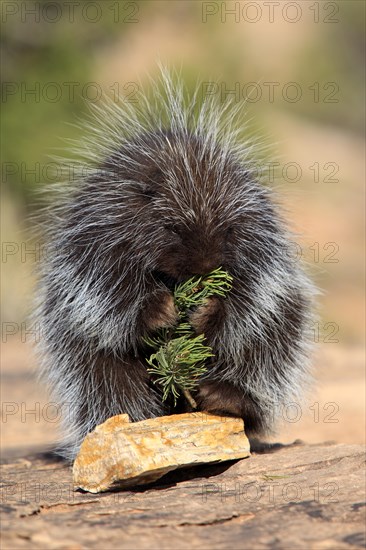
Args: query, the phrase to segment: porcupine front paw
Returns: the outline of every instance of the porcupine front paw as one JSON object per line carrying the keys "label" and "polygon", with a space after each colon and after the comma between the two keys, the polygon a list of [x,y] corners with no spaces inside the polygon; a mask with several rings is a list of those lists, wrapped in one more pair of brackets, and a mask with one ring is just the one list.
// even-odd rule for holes
{"label": "porcupine front paw", "polygon": [[209,382],[203,381],[199,386],[198,394],[195,398],[199,409],[213,414],[243,418],[245,426],[245,430],[247,434],[259,434],[263,432],[265,424],[260,408],[250,395],[245,394],[243,390],[228,382]]}
{"label": "porcupine front paw", "polygon": [[221,318],[222,308],[222,303],[219,298],[215,296],[210,296],[212,297],[207,298],[203,304],[199,306],[189,314],[189,320],[194,329],[197,334],[201,334],[203,333],[206,335],[212,331],[218,323]]}
{"label": "porcupine front paw", "polygon": [[145,316],[145,323],[148,329],[154,331],[160,328],[172,326],[176,324],[178,320],[178,313],[175,305],[173,295],[169,292],[163,291],[156,294],[155,298],[148,305],[145,311],[144,318]]}

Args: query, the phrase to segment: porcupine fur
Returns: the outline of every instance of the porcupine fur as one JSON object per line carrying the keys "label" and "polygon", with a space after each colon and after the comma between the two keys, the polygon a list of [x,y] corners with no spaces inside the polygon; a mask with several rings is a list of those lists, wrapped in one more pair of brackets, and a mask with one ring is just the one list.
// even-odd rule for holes
{"label": "porcupine fur", "polygon": [[161,80],[163,92],[156,83],[151,96],[141,96],[137,105],[107,101],[97,107],[86,132],[77,169],[69,181],[58,186],[58,196],[46,225],[47,253],[40,278],[39,305],[36,316],[41,325],[41,351],[43,367],[53,398],[61,408],[63,440],[58,452],[68,459],[73,459],[84,436],[97,425],[115,414],[128,413],[132,421],[184,411],[184,403],[174,410],[171,403],[163,403],[159,391],[147,374],[145,357],[148,353],[142,338],[160,327],[174,324],[176,317],[172,296],[174,285],[194,275],[203,275],[220,265],[233,276],[233,287],[225,299],[214,297],[189,316],[197,333],[204,333],[215,354],[195,396],[201,410],[243,417],[248,435],[259,435],[272,432],[280,406],[300,399],[309,381],[309,332],[312,319],[312,286],[299,263],[290,258],[289,250],[292,240],[271,192],[256,178],[252,157],[258,150],[257,144],[240,141],[241,105],[220,104],[213,98],[207,98],[197,110],[198,93],[188,101],[183,86],[163,70]]}

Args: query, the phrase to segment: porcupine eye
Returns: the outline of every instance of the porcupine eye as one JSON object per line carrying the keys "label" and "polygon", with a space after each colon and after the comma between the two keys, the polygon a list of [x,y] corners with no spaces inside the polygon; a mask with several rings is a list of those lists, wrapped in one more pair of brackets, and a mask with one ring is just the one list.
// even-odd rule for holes
{"label": "porcupine eye", "polygon": [[176,224],[167,224],[163,227],[165,227],[165,229],[171,233],[178,235],[179,235],[179,226]]}

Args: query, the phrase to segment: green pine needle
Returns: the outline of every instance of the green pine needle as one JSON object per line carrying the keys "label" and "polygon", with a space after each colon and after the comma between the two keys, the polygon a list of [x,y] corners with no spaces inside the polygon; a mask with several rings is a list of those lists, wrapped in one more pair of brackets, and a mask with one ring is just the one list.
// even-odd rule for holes
{"label": "green pine needle", "polygon": [[196,337],[188,339],[184,336],[172,339],[159,348],[147,361],[150,366],[147,371],[156,377],[155,382],[161,386],[163,390],[163,401],[165,401],[171,392],[173,396],[175,406],[181,391],[194,389],[200,376],[206,372],[205,360],[213,356],[211,348],[203,344],[204,338],[203,334]]}
{"label": "green pine needle", "polygon": [[165,401],[171,393],[175,405],[181,392],[194,407],[195,403],[190,393],[197,385],[200,377],[207,371],[206,360],[214,356],[211,347],[203,345],[205,338],[203,334],[196,336],[193,328],[188,321],[188,313],[190,309],[203,305],[206,299],[211,296],[216,295],[224,297],[231,288],[233,278],[225,271],[219,268],[204,277],[194,277],[176,287],[174,293],[174,301],[179,313],[179,322],[175,327],[163,328],[157,331],[155,335],[144,339],[145,343],[157,351],[146,360],[150,366],[147,371],[155,377],[154,383],[160,385],[163,391],[162,400]]}
{"label": "green pine needle", "polygon": [[174,297],[175,303],[181,315],[184,316],[189,308],[201,305],[207,297],[215,295],[224,296],[231,288],[233,278],[226,272],[220,268],[219,268],[204,277],[194,277],[177,286],[174,293]]}

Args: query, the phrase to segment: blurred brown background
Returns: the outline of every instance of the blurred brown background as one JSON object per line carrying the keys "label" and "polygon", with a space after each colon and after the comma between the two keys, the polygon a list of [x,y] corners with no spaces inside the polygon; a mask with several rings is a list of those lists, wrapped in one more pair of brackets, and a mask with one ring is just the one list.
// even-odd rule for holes
{"label": "blurred brown background", "polygon": [[197,78],[210,83],[221,100],[230,91],[236,100],[247,98],[247,117],[270,144],[277,161],[274,182],[293,228],[299,233],[300,251],[323,294],[319,300],[320,323],[313,330],[317,344],[314,365],[318,382],[308,403],[289,407],[277,440],[363,442],[365,437],[364,318],[364,74],[364,1],[294,2],[107,1],[99,2],[2,2],[2,69],[2,309],[2,449],[45,445],[54,439],[56,424],[45,389],[36,381],[37,362],[32,345],[36,335],[29,332],[28,316],[35,281],[34,270],[40,259],[40,249],[30,217],[37,212],[38,190],[53,183],[49,156],[64,147],[63,138],[82,138],[73,123],[86,112],[88,101],[97,101],[102,90],[111,96],[118,92],[129,102],[149,74],[156,73],[156,60],[181,70],[188,87],[192,89]]}

